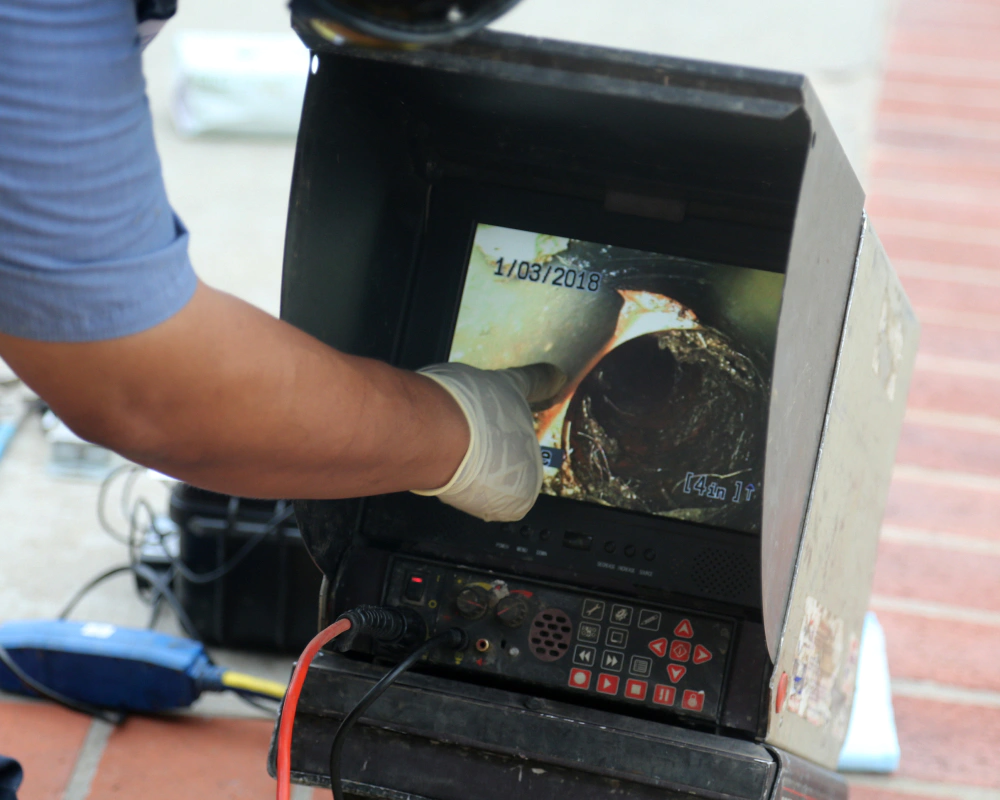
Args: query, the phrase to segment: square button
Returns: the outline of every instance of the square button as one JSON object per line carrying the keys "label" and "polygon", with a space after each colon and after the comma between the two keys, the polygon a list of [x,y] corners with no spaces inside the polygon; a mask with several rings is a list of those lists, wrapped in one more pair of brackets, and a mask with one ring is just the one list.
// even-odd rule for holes
{"label": "square button", "polygon": [[595,621],[600,621],[604,618],[606,604],[603,600],[589,599],[584,599],[581,615],[583,619]]}
{"label": "square button", "polygon": [[615,675],[599,674],[596,688],[599,693],[611,695],[617,694],[620,678]]}
{"label": "square button", "polygon": [[704,691],[685,690],[683,693],[681,706],[686,710],[700,712],[703,710],[705,698]]}
{"label": "square button", "polygon": [[657,684],[655,687],[652,700],[656,705],[671,706],[675,703],[676,691],[674,687],[661,684]]}
{"label": "square button", "polygon": [[634,675],[641,677],[647,677],[651,674],[652,666],[651,658],[635,655],[631,659],[629,672]]}
{"label": "square button", "polygon": [[633,679],[629,679],[626,683],[625,694],[624,696],[628,699],[643,701],[645,700],[648,686],[647,682]]}
{"label": "square button", "polygon": [[632,621],[633,613],[633,608],[629,606],[615,604],[612,605],[609,621],[615,624],[625,626],[630,626]]}
{"label": "square button", "polygon": [[624,648],[627,646],[628,638],[628,633],[627,629],[609,627],[606,639],[607,646]]}
{"label": "square button", "polygon": [[646,609],[640,609],[638,616],[637,626],[639,629],[657,632],[661,626],[662,616],[662,612]]}
{"label": "square button", "polygon": [[596,658],[596,648],[583,645],[577,645],[574,652],[573,660],[574,664],[586,667],[590,667],[594,666]]}
{"label": "square button", "polygon": [[622,670],[625,660],[624,653],[610,650],[605,650],[602,655],[601,668],[608,671],[619,672]]}
{"label": "square button", "polygon": [[600,640],[601,626],[597,624],[581,622],[578,626],[577,631],[577,637],[579,641],[597,644]]}
{"label": "square button", "polygon": [[683,640],[674,640],[670,646],[670,659],[677,661],[684,662],[688,661],[691,653],[691,643]]}
{"label": "square button", "polygon": [[590,687],[592,674],[589,670],[573,668],[570,673],[568,684],[571,688],[575,688],[585,690]]}

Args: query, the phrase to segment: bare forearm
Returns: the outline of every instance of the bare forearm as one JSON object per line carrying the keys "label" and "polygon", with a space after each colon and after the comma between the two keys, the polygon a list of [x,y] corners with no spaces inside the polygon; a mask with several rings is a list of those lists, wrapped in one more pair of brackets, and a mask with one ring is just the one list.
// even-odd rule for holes
{"label": "bare forearm", "polygon": [[297,330],[232,297],[201,286],[188,306],[172,319],[142,334],[103,342],[76,344],[46,344],[0,336],[0,354],[81,435],[107,444],[128,457],[192,483],[222,492],[263,497],[341,497],[436,487],[446,482],[459,464],[469,439],[464,417],[449,395],[429,379],[376,362],[340,354]]}

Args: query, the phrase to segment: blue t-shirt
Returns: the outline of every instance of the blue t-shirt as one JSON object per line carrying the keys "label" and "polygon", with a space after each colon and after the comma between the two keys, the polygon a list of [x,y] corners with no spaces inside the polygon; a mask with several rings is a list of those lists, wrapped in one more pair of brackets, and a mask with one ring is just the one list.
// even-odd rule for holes
{"label": "blue t-shirt", "polygon": [[197,282],[187,254],[188,234],[167,200],[155,146],[142,69],[135,0],[0,0],[0,331],[20,337],[49,341],[88,341],[114,338],[145,330],[171,317],[189,301]]}

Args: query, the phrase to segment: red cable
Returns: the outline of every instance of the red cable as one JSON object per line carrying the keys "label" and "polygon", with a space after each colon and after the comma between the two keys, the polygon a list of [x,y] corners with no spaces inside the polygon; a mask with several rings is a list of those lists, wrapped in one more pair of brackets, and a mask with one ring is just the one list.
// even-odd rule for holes
{"label": "red cable", "polygon": [[320,649],[339,635],[350,629],[351,623],[346,619],[341,619],[322,631],[313,638],[299,657],[292,674],[283,702],[278,731],[276,776],[277,780],[277,800],[290,800],[291,788],[291,750],[293,726],[298,702],[309,666]]}

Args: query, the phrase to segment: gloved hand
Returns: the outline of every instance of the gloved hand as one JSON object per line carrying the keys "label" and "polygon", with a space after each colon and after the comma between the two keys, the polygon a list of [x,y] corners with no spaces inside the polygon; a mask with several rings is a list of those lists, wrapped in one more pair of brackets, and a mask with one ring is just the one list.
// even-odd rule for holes
{"label": "gloved hand", "polygon": [[535,364],[523,367],[494,371],[482,370],[459,363],[442,363],[418,370],[448,391],[462,409],[470,428],[470,441],[465,457],[449,482],[439,489],[414,492],[421,495],[438,497],[444,502],[487,521],[513,521],[521,519],[534,504],[542,485],[543,469],[539,444],[535,434],[529,403],[541,402],[554,396],[566,381],[566,375],[552,364]]}

